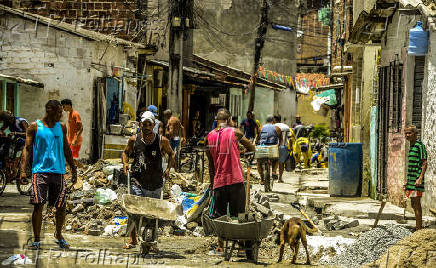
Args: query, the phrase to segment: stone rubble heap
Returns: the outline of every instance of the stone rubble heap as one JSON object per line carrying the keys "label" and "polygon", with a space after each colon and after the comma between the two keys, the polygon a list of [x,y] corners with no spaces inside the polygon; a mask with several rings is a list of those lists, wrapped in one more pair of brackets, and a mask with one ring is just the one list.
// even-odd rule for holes
{"label": "stone rubble heap", "polygon": [[396,244],[398,241],[411,234],[411,232],[403,227],[396,225],[385,225],[383,226],[379,226],[371,230],[361,234],[354,243],[349,246],[343,253],[334,257],[325,264],[343,267],[359,267],[367,263],[375,261],[387,251],[390,246]]}
{"label": "stone rubble heap", "polygon": [[[105,227],[112,224],[115,216],[127,216],[121,205],[121,198],[123,194],[127,193],[127,178],[122,172],[122,167],[121,160],[117,159],[111,159],[109,160],[100,160],[96,163],[92,165],[86,165],[82,168],[78,168],[78,179],[76,185],[70,185],[66,203],[67,212],[67,216],[65,225],[66,231],[94,235],[99,235],[103,234]],[[170,190],[172,185],[176,184],[180,185],[183,191],[190,192],[195,191],[197,187],[195,183],[192,179],[192,174],[185,174],[170,172],[170,179],[166,181],[163,197],[166,199],[170,198]],[[116,193],[117,198],[109,202],[98,202],[96,195],[97,189],[110,189]],[[54,220],[54,211],[48,209],[44,218]],[[68,182],[71,175],[67,173],[66,177]]]}

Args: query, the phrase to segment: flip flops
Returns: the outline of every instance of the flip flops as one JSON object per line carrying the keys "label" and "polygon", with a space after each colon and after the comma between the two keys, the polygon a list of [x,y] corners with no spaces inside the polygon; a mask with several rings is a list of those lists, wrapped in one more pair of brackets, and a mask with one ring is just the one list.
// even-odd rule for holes
{"label": "flip flops", "polygon": [[136,244],[126,243],[123,245],[123,249],[129,249],[136,248],[137,245]]}
{"label": "flip flops", "polygon": [[39,250],[41,247],[41,243],[39,242],[33,242],[28,248],[32,250]]}
{"label": "flip flops", "polygon": [[60,249],[68,249],[70,247],[69,242],[68,244],[64,238],[63,238],[61,239],[60,239],[54,242],[57,244],[58,244]]}

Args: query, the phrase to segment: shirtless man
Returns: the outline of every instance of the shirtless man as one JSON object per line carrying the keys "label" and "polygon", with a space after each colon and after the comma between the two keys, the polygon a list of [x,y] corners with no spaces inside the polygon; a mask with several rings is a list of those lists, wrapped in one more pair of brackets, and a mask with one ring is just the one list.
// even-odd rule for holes
{"label": "shirtless man", "polygon": [[176,151],[180,144],[184,144],[186,140],[186,135],[185,130],[183,126],[178,118],[172,115],[172,111],[168,109],[168,110],[164,111],[164,117],[166,121],[166,124],[165,135],[170,141],[171,148],[175,151]]}

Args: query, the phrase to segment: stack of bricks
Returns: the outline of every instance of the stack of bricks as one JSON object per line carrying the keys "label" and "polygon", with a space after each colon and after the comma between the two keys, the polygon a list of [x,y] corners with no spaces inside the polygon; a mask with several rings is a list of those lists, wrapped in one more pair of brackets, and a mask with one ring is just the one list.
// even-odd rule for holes
{"label": "stack of bricks", "polygon": [[37,1],[33,0],[22,0],[18,1],[1,1],[4,2],[13,2],[9,6],[20,9],[27,12],[40,15],[68,23],[77,24],[84,28],[106,34],[110,34],[122,38],[130,40],[140,22],[141,18],[138,18],[137,5],[137,1],[133,0],[80,0],[76,1],[56,0],[58,1],[46,0]]}

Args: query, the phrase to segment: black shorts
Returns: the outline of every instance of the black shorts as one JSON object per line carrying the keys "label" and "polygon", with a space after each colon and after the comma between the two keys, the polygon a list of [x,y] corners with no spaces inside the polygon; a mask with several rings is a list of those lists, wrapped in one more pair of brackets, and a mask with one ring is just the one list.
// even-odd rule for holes
{"label": "black shorts", "polygon": [[236,183],[238,184],[229,185],[218,188],[213,191],[213,193],[210,218],[216,218],[227,214],[227,206],[229,207],[230,217],[238,217],[239,213],[245,213],[245,203],[246,201],[245,188],[243,183]]}
{"label": "black shorts", "polygon": [[63,174],[47,173],[38,173],[32,175],[32,188],[30,202],[32,204],[45,204],[47,201],[47,196],[49,205],[57,208],[61,208],[65,207],[66,195],[66,183]]}

